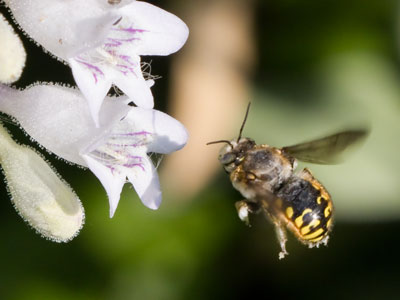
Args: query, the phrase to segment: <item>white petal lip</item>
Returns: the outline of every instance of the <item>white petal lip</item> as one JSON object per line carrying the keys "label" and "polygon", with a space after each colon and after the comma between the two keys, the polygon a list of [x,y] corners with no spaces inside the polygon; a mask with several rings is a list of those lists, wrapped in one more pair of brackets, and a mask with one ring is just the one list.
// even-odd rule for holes
{"label": "white petal lip", "polygon": [[140,171],[136,168],[131,170],[127,175],[129,180],[134,187],[143,204],[149,208],[155,210],[159,208],[162,199],[159,180],[157,172],[152,163],[150,159],[145,155],[142,161],[142,170]]}
{"label": "white petal lip", "polygon": [[103,165],[94,159],[87,155],[83,155],[84,160],[85,160],[89,168],[96,176],[99,179],[106,191],[109,199],[110,209],[110,218],[112,218],[118,205],[123,186],[125,183],[125,177],[127,176],[121,174],[117,172],[114,172],[109,168]]}
{"label": "white petal lip", "polygon": [[167,154],[178,150],[185,146],[189,137],[186,129],[179,121],[162,112],[156,110],[137,107],[129,112],[124,121],[119,124],[120,126],[124,126],[128,128],[133,128],[137,131],[142,131],[151,132],[153,136],[152,142],[147,145],[147,152],[154,152],[163,154]]}
{"label": "white petal lip", "polygon": [[134,29],[140,31],[140,41],[135,44],[135,52],[139,55],[169,55],[179,50],[185,43],[189,34],[189,29],[183,21],[174,15],[166,11],[148,3],[139,1],[135,1],[130,4],[120,8],[118,11],[122,16],[130,19],[133,23]]}
{"label": "white petal lip", "polygon": [[99,114],[103,101],[109,90],[111,86],[112,82],[112,78],[110,78],[110,73],[106,71],[107,67],[103,66],[103,70],[99,67],[88,62],[80,60],[79,57],[68,60],[70,64],[75,81],[86,99],[90,99],[88,103],[91,115],[97,127],[100,127],[99,120]]}
{"label": "white petal lip", "polygon": [[154,108],[154,99],[150,89],[151,85],[144,79],[140,66],[140,57],[137,56],[137,62],[138,66],[135,68],[134,72],[128,72],[122,75],[118,74],[114,78],[113,82],[127,95],[129,96],[130,100],[134,102],[137,106],[145,108]]}

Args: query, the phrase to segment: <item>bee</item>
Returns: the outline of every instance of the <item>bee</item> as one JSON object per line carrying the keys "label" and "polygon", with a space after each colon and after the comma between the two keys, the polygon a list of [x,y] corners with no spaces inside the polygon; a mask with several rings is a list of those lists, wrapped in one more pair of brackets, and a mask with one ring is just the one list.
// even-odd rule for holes
{"label": "bee", "polygon": [[368,131],[364,129],[343,131],[326,137],[288,147],[278,148],[263,144],[258,146],[252,138],[242,138],[242,133],[250,108],[250,102],[246,111],[245,117],[240,129],[238,138],[233,140],[220,140],[207,143],[207,145],[221,143],[227,144],[220,150],[218,159],[230,177],[233,187],[239,191],[245,199],[235,204],[240,219],[249,225],[249,213],[263,213],[275,226],[277,236],[281,250],[279,254],[279,260],[288,254],[285,246],[287,239],[286,229],[292,232],[299,241],[311,248],[322,244],[327,245],[329,234],[332,230],[334,210],[331,196],[321,182],[314,177],[308,167],[296,173],[297,160],[311,163],[322,164],[334,164],[339,162],[340,154],[351,145],[363,139],[367,136]]}

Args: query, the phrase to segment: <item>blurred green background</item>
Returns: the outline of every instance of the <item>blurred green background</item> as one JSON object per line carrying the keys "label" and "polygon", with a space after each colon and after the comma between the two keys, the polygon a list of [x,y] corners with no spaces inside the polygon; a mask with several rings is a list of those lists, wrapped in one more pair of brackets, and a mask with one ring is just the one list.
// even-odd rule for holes
{"label": "blurred green background", "polygon": [[[253,76],[253,105],[245,132],[258,142],[281,146],[297,143],[351,126],[367,125],[372,129],[370,137],[361,148],[350,156],[345,164],[336,166],[308,166],[328,188],[334,199],[336,210],[336,223],[328,246],[310,250],[290,236],[287,246],[290,255],[282,261],[277,260],[279,249],[272,226],[260,216],[254,217],[250,228],[241,223],[232,204],[242,198],[222,171],[195,197],[179,202],[168,198],[168,187],[163,186],[164,194],[163,204],[158,211],[150,211],[141,204],[133,189],[126,185],[114,219],[108,219],[108,202],[101,184],[90,172],[66,164],[45,153],[47,157],[80,197],[86,210],[86,223],[79,236],[67,244],[57,244],[44,240],[25,224],[17,214],[9,200],[5,185],[1,185],[0,220],[1,245],[0,250],[0,299],[245,299],[257,295],[261,299],[292,298],[303,299],[399,299],[400,265],[399,245],[400,219],[400,157],[398,153],[400,138],[399,8],[397,1],[331,1],[255,0],[255,27],[258,58]],[[74,83],[69,68],[47,56],[25,37],[24,42],[28,53],[26,70],[16,86],[23,87],[37,81]],[[167,98],[170,57],[152,58],[152,73],[164,76],[153,89],[158,109],[168,108]],[[33,145],[15,125],[6,124],[20,142]],[[165,1],[157,1],[158,6],[165,8]],[[0,12],[8,14],[1,5]]]}

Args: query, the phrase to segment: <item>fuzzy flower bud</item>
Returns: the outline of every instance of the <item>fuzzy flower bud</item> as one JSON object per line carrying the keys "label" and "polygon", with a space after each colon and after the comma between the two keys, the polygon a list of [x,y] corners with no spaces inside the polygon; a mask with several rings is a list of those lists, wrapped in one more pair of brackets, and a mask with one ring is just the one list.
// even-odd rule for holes
{"label": "fuzzy flower bud", "polygon": [[32,149],[18,144],[14,142],[6,130],[0,125],[0,162],[3,169],[12,201],[16,209],[24,220],[28,222],[36,231],[44,237],[57,242],[67,242],[77,235],[83,224],[84,220],[84,211],[80,201],[69,185],[56,174],[46,161]]}

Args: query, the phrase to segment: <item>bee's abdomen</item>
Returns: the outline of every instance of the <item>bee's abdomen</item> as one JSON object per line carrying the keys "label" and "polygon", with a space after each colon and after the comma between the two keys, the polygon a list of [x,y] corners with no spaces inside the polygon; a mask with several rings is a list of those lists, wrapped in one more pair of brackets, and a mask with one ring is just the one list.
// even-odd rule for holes
{"label": "bee's abdomen", "polygon": [[311,244],[320,242],[327,236],[332,226],[333,207],[330,196],[320,182],[315,179],[306,168],[303,172],[296,176],[292,176],[281,188],[276,195],[282,200],[282,212],[284,217],[288,223],[288,227],[301,241]]}

